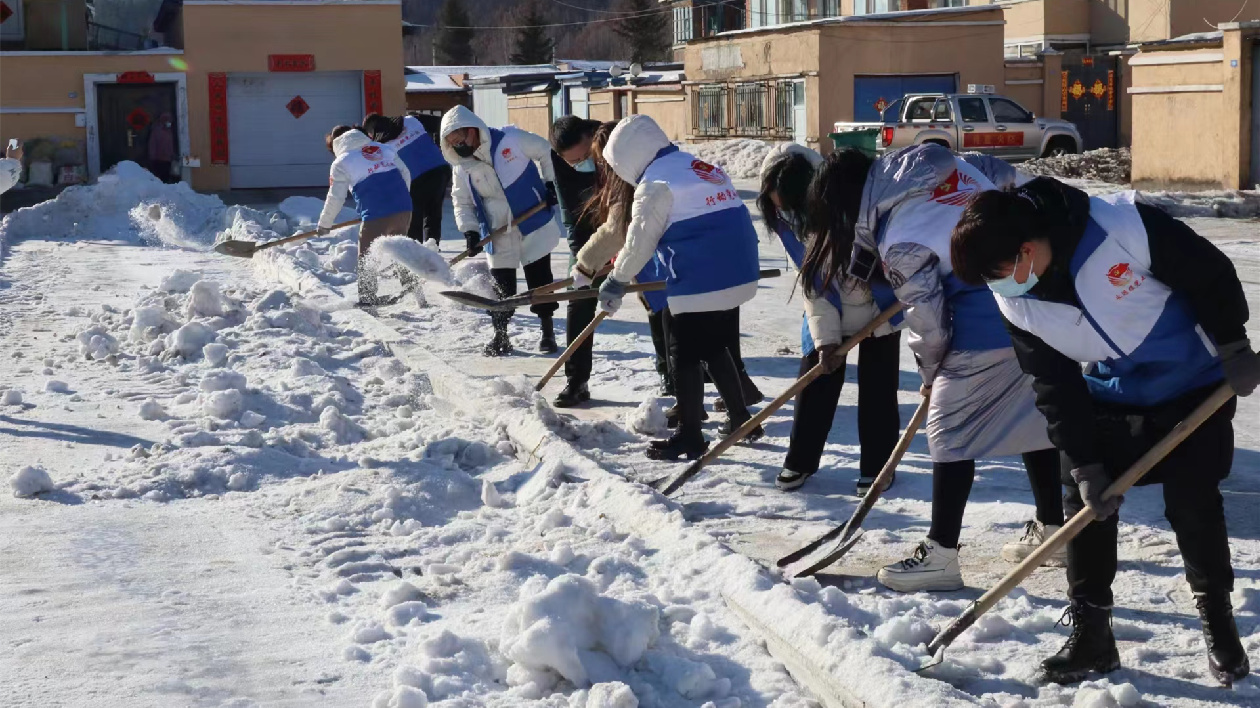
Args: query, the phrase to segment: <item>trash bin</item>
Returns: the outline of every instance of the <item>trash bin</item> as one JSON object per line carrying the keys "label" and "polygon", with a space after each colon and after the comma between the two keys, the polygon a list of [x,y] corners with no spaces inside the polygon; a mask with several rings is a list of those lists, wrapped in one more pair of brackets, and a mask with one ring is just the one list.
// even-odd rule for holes
{"label": "trash bin", "polygon": [[863,128],[855,130],[836,133],[831,133],[830,136],[836,149],[841,149],[847,147],[855,148],[873,157],[877,155],[876,139],[879,132],[879,128]]}

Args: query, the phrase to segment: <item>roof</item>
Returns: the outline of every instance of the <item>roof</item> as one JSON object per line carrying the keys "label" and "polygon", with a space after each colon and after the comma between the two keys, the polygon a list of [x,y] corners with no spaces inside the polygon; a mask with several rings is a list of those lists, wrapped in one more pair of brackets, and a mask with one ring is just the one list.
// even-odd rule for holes
{"label": "roof", "polygon": [[848,15],[795,22],[725,31],[704,39],[721,38],[761,32],[788,29],[794,29],[837,24],[884,22],[904,22],[918,24],[929,24],[913,22],[919,18],[933,18],[949,15],[964,15],[997,11],[1001,11],[1001,5],[991,4],[959,7],[904,11],[862,15]]}
{"label": "roof", "polygon": [[474,65],[468,66],[446,65],[432,65],[406,66],[405,70],[418,72],[444,74],[448,76],[457,75],[467,75],[471,77],[486,77],[505,76],[515,74],[544,73],[554,73],[560,70],[555,66],[550,64],[540,64],[538,65]]}
{"label": "roof", "polygon": [[406,93],[443,92],[462,92],[466,90],[453,80],[449,74],[431,71],[416,71],[410,68],[405,72],[406,88]]}
{"label": "roof", "polygon": [[1223,31],[1208,31],[1188,34],[1169,39],[1135,43],[1141,48],[1156,48],[1161,47],[1176,48],[1182,46],[1209,44],[1218,44],[1223,42]]}

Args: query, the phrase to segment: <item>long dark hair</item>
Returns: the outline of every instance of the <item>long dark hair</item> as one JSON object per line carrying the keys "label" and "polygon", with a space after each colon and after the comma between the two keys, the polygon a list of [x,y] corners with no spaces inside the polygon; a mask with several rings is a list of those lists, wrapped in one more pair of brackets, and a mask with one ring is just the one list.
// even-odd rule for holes
{"label": "long dark hair", "polygon": [[[777,194],[783,206],[783,210],[794,214],[800,219],[804,219],[807,213],[807,193],[814,171],[814,166],[805,155],[797,152],[789,152],[776,157],[769,165],[762,176],[761,188],[756,203],[768,229],[773,232],[780,221],[780,211],[771,198],[771,194]],[[798,238],[804,238],[805,234],[796,234]]]}
{"label": "long dark hair", "polygon": [[363,126],[364,131],[374,142],[387,143],[399,137],[403,130],[403,117],[387,117],[377,113],[371,113],[364,117]]}
{"label": "long dark hair", "polygon": [[619,123],[612,121],[600,123],[592,141],[591,154],[596,164],[598,188],[596,192],[583,208],[582,218],[594,224],[604,224],[610,217],[614,206],[620,203],[624,206],[619,227],[623,226],[629,220],[629,208],[634,192],[635,186],[625,181],[618,176],[604,157],[603,152],[613,131]]}
{"label": "long dark hair", "polygon": [[801,269],[801,282],[807,296],[816,297],[847,270],[855,236],[855,224],[858,218],[865,184],[874,161],[867,154],[852,148],[846,148],[831,153],[815,173],[808,190],[807,230],[810,236]]}

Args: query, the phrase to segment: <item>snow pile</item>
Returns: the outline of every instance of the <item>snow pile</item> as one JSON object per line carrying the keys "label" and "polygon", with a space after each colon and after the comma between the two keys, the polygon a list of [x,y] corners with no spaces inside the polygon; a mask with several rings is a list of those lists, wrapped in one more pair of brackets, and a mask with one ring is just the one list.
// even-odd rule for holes
{"label": "snow pile", "polygon": [[643,435],[652,436],[664,434],[667,430],[667,419],[666,408],[663,400],[657,397],[652,397],[645,400],[634,410],[626,414],[625,424],[626,429]]}
{"label": "snow pile", "polygon": [[1260,217],[1260,191],[1230,190],[1215,190],[1199,192],[1139,192],[1140,201],[1157,206],[1176,218],[1206,217],[1213,218],[1252,219]]}
{"label": "snow pile", "polygon": [[1128,184],[1131,180],[1132,156],[1129,148],[1110,149],[1102,148],[1081,153],[1030,160],[1017,165],[1018,169],[1029,174],[1059,178],[1083,179],[1120,185]]}
{"label": "snow pile", "polygon": [[10,477],[9,483],[15,497],[22,498],[30,498],[39,494],[55,490],[56,488],[50,476],[46,470],[38,466],[26,466]]}
{"label": "snow pile", "polygon": [[385,266],[394,263],[409,270],[421,279],[443,283],[449,283],[452,279],[451,269],[444,258],[435,250],[427,245],[423,245],[406,236],[386,236],[371,243],[370,257],[374,262],[373,266],[379,270]]}
{"label": "snow pile", "polygon": [[192,288],[194,284],[203,279],[203,274],[199,271],[193,271],[182,269],[176,269],[164,277],[160,282],[158,289],[163,292],[176,293],[187,293]]}
{"label": "snow pile", "polygon": [[681,144],[680,148],[701,160],[721,167],[732,179],[755,179],[759,177],[763,161],[775,143],[762,140],[746,138],[736,138],[708,141],[697,143]]}
{"label": "snow pile", "polygon": [[659,636],[659,614],[656,608],[645,603],[629,603],[601,595],[591,580],[575,575],[564,575],[554,579],[540,592],[530,595],[530,587],[522,588],[522,600],[508,611],[500,647],[504,655],[515,663],[508,670],[509,685],[522,685],[533,683],[540,692],[550,690],[561,677],[578,686],[586,686],[616,670],[612,665],[627,667],[639,661]]}

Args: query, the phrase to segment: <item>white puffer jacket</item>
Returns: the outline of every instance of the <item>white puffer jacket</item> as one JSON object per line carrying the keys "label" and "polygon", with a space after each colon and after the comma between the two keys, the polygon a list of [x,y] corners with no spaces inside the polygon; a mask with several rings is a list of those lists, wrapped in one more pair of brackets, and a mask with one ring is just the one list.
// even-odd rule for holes
{"label": "white puffer jacket", "polygon": [[[480,227],[474,197],[469,188],[469,182],[480,197],[492,230],[508,225],[512,220],[511,208],[493,164],[491,131],[482,120],[466,107],[456,106],[444,115],[440,129],[442,156],[454,167],[452,197],[456,226],[461,232],[478,231]],[[486,253],[490,268],[516,268],[549,255],[559,242],[561,231],[559,225],[554,221],[523,238],[519,229],[514,227],[492,241],[492,253]],[[554,182],[550,143],[543,137],[507,125],[502,131],[513,135],[525,156],[535,163],[544,182]],[[445,140],[453,131],[476,127],[480,133],[480,144],[471,158],[460,157]]]}
{"label": "white puffer jacket", "polygon": [[22,168],[20,160],[13,158],[2,158],[0,161],[0,193],[7,191],[17,184],[21,176]]}
{"label": "white puffer jacket", "polygon": [[[825,297],[805,298],[804,309],[813,342],[818,347],[831,344],[840,344],[843,340],[859,331],[880,313],[880,308],[874,300],[868,285],[852,277],[843,276],[838,288],[843,312],[838,311]],[[783,143],[773,147],[763,161],[761,172],[763,179],[771,164],[779,157],[789,154],[802,154],[816,169],[823,164],[825,158],[815,151],[795,143]],[[901,328],[885,324],[875,331],[874,336],[885,336]],[[797,238],[808,246],[808,234],[797,234]]]}

